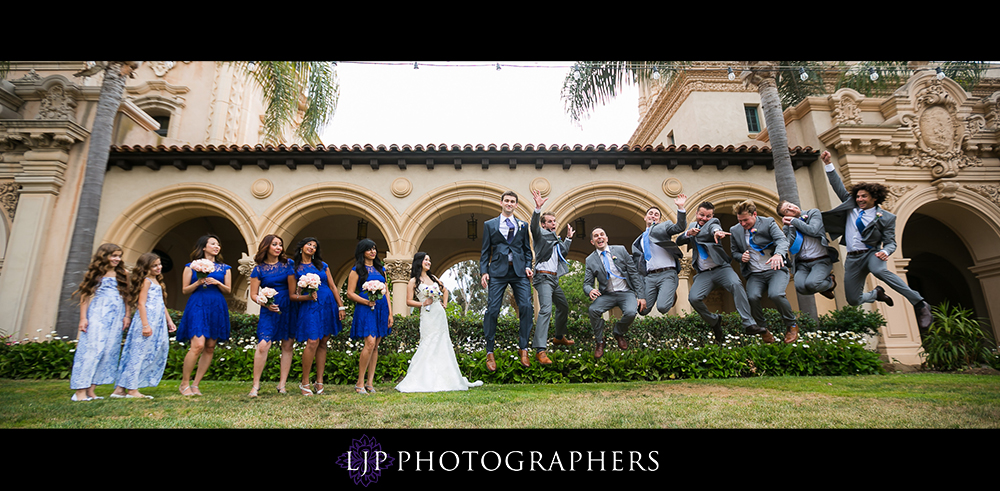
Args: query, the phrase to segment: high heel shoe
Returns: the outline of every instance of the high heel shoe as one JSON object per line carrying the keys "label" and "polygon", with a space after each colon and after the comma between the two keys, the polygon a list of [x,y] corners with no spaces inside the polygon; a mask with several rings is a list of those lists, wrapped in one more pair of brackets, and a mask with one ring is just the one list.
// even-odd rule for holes
{"label": "high heel shoe", "polygon": [[358,386],[356,384],[355,389],[356,393],[359,394],[366,394],[368,393],[365,389],[364,387]]}
{"label": "high heel shoe", "polygon": [[304,396],[311,396],[313,395],[313,391],[309,388],[308,384],[304,385],[299,383],[299,387],[302,392],[303,397]]}
{"label": "high heel shoe", "polygon": [[[190,385],[186,386],[180,386],[179,389],[180,394],[184,396],[190,396],[194,395],[194,393]],[[188,392],[188,391],[192,391],[193,392]]]}
{"label": "high heel shoe", "polygon": [[249,394],[249,397],[254,398],[258,397],[259,386],[252,386],[252,388]]}
{"label": "high heel shoe", "polygon": [[277,392],[281,394],[287,395],[288,393],[285,387],[283,386],[280,386],[276,387]]}
{"label": "high heel shoe", "polygon": [[324,384],[322,383],[318,383],[318,382],[313,384],[313,390],[316,395],[321,395],[324,391]]}
{"label": "high heel shoe", "polygon": [[376,392],[373,387],[374,386],[369,385],[365,385],[365,388],[368,393],[372,394],[376,393]]}
{"label": "high heel shoe", "polygon": [[194,395],[198,396],[202,396],[203,395],[200,391],[197,385],[190,386],[191,390],[192,389]]}

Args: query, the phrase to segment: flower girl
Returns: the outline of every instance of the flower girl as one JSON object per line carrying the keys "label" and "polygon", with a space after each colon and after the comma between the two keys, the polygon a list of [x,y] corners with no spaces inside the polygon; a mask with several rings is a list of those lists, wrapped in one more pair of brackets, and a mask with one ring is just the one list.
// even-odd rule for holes
{"label": "flower girl", "polygon": [[145,253],[139,257],[130,277],[130,304],[136,309],[121,357],[117,380],[117,386],[111,398],[143,398],[152,399],[152,396],[141,394],[138,389],[157,386],[161,379],[166,365],[169,349],[168,329],[171,333],[177,329],[165,308],[161,260],[155,253]]}

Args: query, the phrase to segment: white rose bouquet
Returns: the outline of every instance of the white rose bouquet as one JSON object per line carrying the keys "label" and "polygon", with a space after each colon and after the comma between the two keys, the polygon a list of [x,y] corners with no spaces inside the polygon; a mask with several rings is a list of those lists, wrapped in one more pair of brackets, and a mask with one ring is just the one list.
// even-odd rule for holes
{"label": "white rose bouquet", "polygon": [[277,296],[278,292],[274,289],[268,287],[264,287],[259,289],[257,297],[257,303],[265,307],[269,306],[275,302],[275,297]]}
{"label": "white rose bouquet", "polygon": [[[386,286],[383,282],[376,280],[368,280],[362,286],[362,290],[368,293],[368,298],[375,302],[376,302],[383,297]],[[375,306],[371,305],[371,310],[374,310]]]}
{"label": "white rose bouquet", "polygon": [[297,285],[302,291],[304,295],[308,296],[319,289],[321,283],[321,279],[316,273],[308,273],[299,278]]}
{"label": "white rose bouquet", "polygon": [[[204,258],[190,262],[190,268],[196,273],[199,280],[207,278],[215,269],[215,264],[210,260]],[[207,288],[207,285],[202,285],[203,288]]]}

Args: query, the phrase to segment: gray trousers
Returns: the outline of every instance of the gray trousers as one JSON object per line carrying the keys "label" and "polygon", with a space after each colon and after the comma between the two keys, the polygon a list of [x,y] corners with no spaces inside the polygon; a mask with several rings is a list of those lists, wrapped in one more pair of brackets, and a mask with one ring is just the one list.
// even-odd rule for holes
{"label": "gray trousers", "polygon": [[593,329],[596,343],[603,342],[605,322],[602,315],[616,305],[622,310],[623,316],[615,325],[613,333],[624,336],[637,315],[637,297],[630,291],[624,292],[605,292],[591,303],[588,309],[588,313]]}
{"label": "gray trousers", "polygon": [[847,255],[844,266],[845,270],[845,295],[850,305],[856,305],[874,302],[876,297],[875,290],[862,293],[865,281],[869,273],[887,284],[894,290],[903,296],[914,305],[923,300],[922,296],[917,292],[911,289],[896,275],[888,270],[886,263],[875,255],[878,249],[871,249],[860,255]]}
{"label": "gray trousers", "polygon": [[712,325],[719,321],[719,316],[708,311],[703,301],[716,287],[723,287],[733,295],[736,307],[742,319],[742,326],[747,327],[755,324],[751,312],[747,296],[738,275],[731,267],[723,266],[711,270],[697,273],[689,293],[689,302],[707,324]]}
{"label": "gray trousers", "polygon": [[555,337],[563,337],[568,333],[567,326],[569,305],[564,293],[560,287],[556,276],[545,273],[536,273],[533,277],[533,285],[538,294],[539,308],[532,345],[537,350],[545,350],[547,346],[548,334],[554,306],[555,309]]}
{"label": "gray trousers", "polygon": [[833,266],[832,259],[828,258],[813,261],[805,263],[799,261],[795,261],[794,285],[797,292],[802,295],[812,295],[816,293],[827,291],[833,287],[833,281],[829,278],[831,274]]}
{"label": "gray trousers", "polygon": [[767,323],[763,311],[761,300],[766,292],[767,297],[773,302],[781,316],[785,328],[796,324],[794,313],[786,297],[786,290],[789,278],[788,270],[769,270],[762,272],[754,272],[749,274],[746,280],[746,292],[751,309],[751,315],[758,326],[767,327]]}
{"label": "gray trousers", "polygon": [[644,294],[646,302],[646,307],[638,313],[645,316],[649,314],[655,306],[660,313],[666,314],[674,304],[676,290],[678,286],[678,277],[676,269],[670,269],[650,274],[645,276],[645,287]]}

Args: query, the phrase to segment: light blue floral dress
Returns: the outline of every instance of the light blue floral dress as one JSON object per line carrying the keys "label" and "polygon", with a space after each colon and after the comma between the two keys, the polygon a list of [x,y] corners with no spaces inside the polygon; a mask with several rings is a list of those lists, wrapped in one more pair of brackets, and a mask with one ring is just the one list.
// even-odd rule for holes
{"label": "light blue floral dress", "polygon": [[145,305],[147,318],[153,333],[147,337],[142,335],[143,326],[138,308],[132,319],[122,353],[116,385],[129,390],[157,386],[161,379],[166,366],[169,349],[168,327],[161,286],[147,278],[143,280],[150,283]]}
{"label": "light blue floral dress", "polygon": [[92,385],[101,385],[114,383],[117,374],[126,306],[119,292],[116,277],[103,277],[87,308],[87,332],[79,332],[70,381],[70,388],[75,390],[88,388]]}

